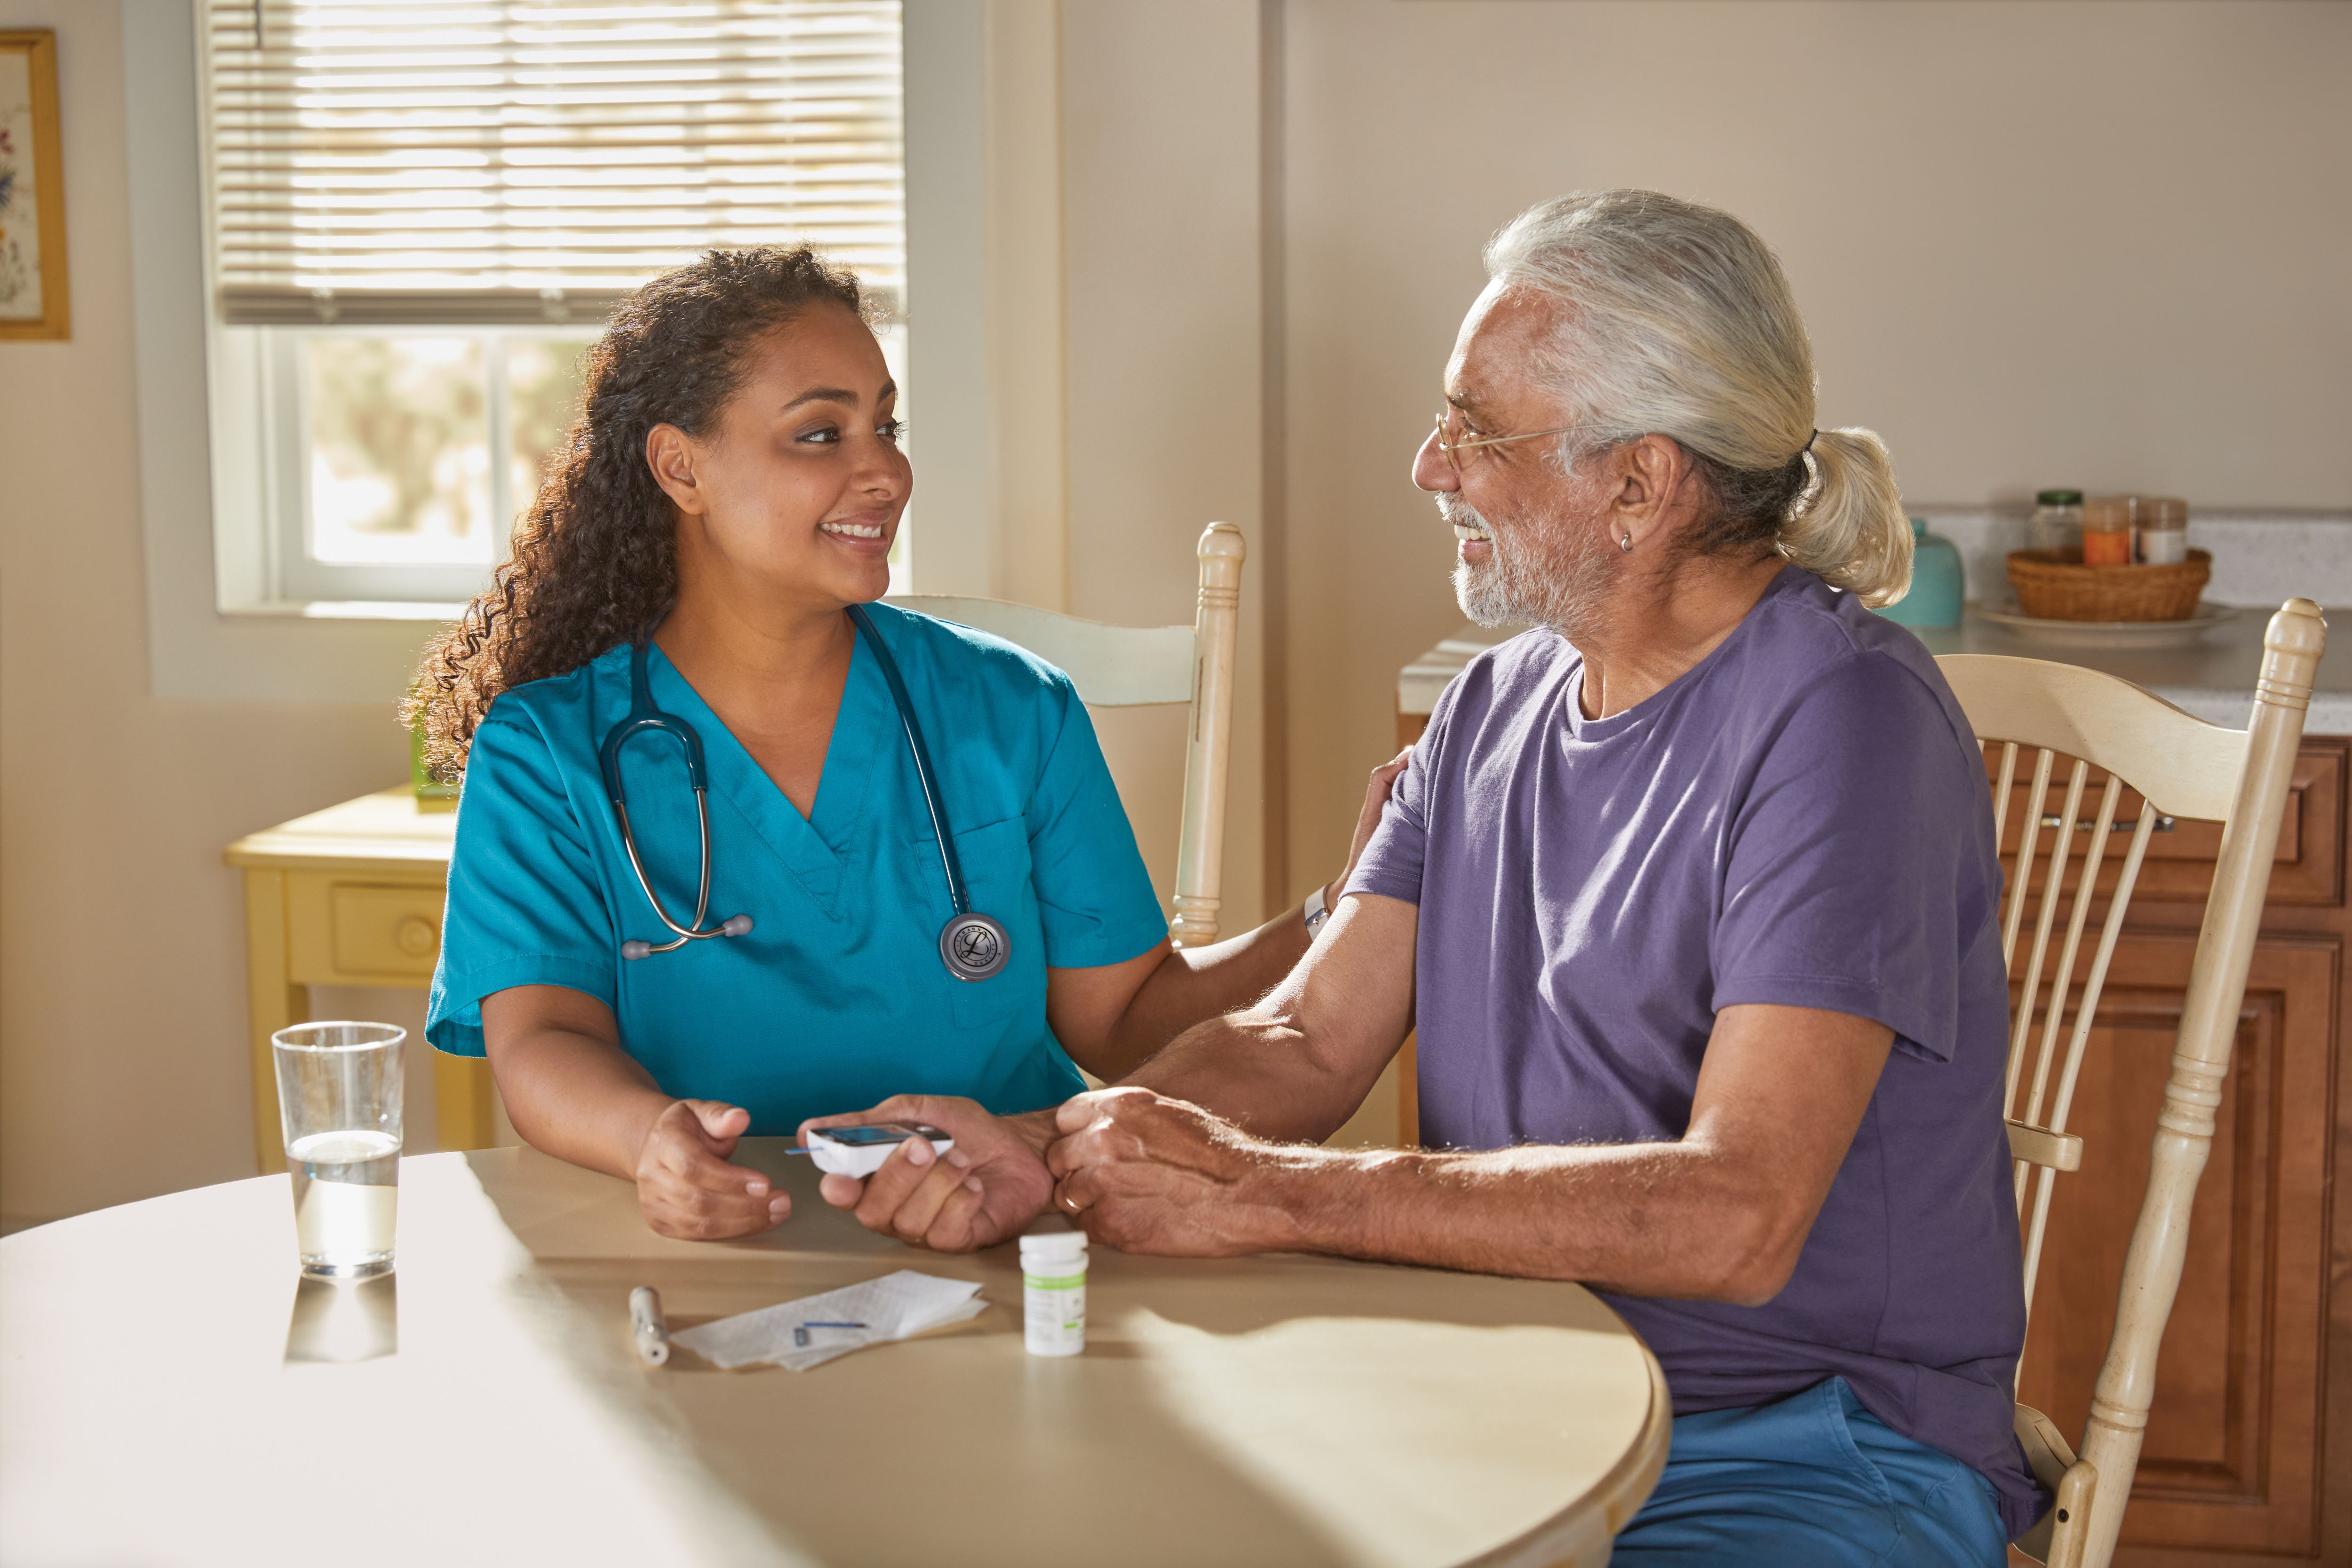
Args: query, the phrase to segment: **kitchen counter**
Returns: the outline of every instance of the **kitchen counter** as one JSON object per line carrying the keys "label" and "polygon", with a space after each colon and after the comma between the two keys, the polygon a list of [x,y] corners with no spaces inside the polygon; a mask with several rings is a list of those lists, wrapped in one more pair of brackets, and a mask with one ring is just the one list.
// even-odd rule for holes
{"label": "kitchen counter", "polygon": [[[1921,631],[1921,641],[1935,653],[2000,654],[2047,659],[2095,668],[2126,680],[2210,722],[2242,729],[2249,722],[2269,609],[2242,608],[2189,646],[2141,651],[2055,646],[2031,640],[1979,618],[1972,603],[1960,629]],[[1397,705],[1400,716],[1426,716],[1445,685],[1474,656],[1517,632],[1465,625],[1400,671]],[[2340,634],[2352,617],[2340,617],[2320,667],[2306,725],[2308,735],[2352,735],[2352,637]]]}

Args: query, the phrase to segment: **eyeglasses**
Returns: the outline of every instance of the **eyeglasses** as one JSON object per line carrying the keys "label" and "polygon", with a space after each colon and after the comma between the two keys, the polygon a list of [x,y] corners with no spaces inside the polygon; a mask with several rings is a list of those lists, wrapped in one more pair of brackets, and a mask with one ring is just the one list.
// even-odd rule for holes
{"label": "eyeglasses", "polygon": [[1475,453],[1475,449],[1568,434],[1577,427],[1567,427],[1507,435],[1480,437],[1458,441],[1449,439],[1448,422],[1454,411],[1449,409],[1436,415],[1433,439],[1456,477],[1460,477],[1475,457],[1465,459],[1456,455],[1466,451]]}

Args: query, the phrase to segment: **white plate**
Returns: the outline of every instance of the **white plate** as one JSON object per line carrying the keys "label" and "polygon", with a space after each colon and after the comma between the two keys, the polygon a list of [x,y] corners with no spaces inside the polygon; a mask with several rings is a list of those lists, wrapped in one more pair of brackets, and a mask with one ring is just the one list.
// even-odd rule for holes
{"label": "white plate", "polygon": [[1978,619],[2000,627],[2024,641],[2062,647],[2120,649],[2150,649],[2194,645],[2206,632],[2229,621],[2237,613],[2233,607],[2200,601],[2196,615],[2178,621],[2098,622],[2027,617],[2012,609],[1977,609]]}

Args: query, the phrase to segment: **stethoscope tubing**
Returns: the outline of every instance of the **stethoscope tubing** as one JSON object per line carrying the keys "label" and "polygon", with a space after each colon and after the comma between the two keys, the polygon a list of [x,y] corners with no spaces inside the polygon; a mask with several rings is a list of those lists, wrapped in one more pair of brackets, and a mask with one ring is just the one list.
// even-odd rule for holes
{"label": "stethoscope tubing", "polygon": [[[622,956],[633,959],[677,949],[693,941],[747,934],[753,924],[749,915],[735,915],[713,928],[705,928],[711,882],[711,838],[702,746],[691,725],[656,707],[649,693],[649,635],[631,647],[631,709],[607,734],[599,750],[600,767],[629,865],[643,894],[672,939],[659,946],[633,938],[621,944]],[[647,730],[667,734],[681,745],[697,805],[701,870],[696,907],[691,922],[681,924],[670,915],[651,884],[629,821],[618,756],[628,740]],[[938,938],[940,957],[954,977],[968,982],[988,978],[1001,971],[1009,956],[1010,937],[1000,922],[973,911],[928,748],[897,662],[863,606],[850,605],[846,612],[875,657],[896,706],[935,836],[952,912]]]}
{"label": "stethoscope tubing", "polygon": [[[627,716],[608,732],[599,750],[600,771],[616,816],[622,841],[635,877],[658,919],[674,936],[672,940],[658,946],[635,939],[622,943],[623,957],[636,958],[679,948],[691,941],[745,934],[753,925],[748,915],[734,915],[715,927],[704,929],[711,877],[710,838],[707,798],[707,777],[699,736],[688,723],[659,710],[651,698],[648,668],[649,639],[638,642],[631,650],[631,707]],[[698,810],[701,862],[697,907],[690,925],[681,925],[669,915],[652,885],[636,846],[626,807],[625,788],[619,763],[620,753],[629,740],[647,731],[667,735],[680,745]]]}
{"label": "stethoscope tubing", "polygon": [[707,789],[698,787],[694,791],[700,827],[701,862],[699,888],[695,913],[689,924],[683,926],[669,915],[652,888],[630,829],[625,801],[614,800],[623,844],[634,873],[657,917],[676,936],[663,945],[645,945],[645,955],[676,950],[692,940],[729,935],[725,925],[709,930],[700,929],[708,911],[710,880],[710,862]]}
{"label": "stethoscope tubing", "polygon": [[923,736],[914,717],[912,703],[894,658],[861,604],[848,606],[848,614],[876,655],[876,660],[893,697],[909,748],[927,810],[934,830],[954,915],[969,915],[971,906]]}

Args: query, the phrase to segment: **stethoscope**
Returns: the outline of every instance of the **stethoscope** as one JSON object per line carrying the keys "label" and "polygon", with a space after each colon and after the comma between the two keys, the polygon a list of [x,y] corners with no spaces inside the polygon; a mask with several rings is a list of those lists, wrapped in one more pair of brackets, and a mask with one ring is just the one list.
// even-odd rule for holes
{"label": "stethoscope", "polygon": [[[699,737],[688,722],[657,708],[651,698],[648,675],[649,638],[634,643],[631,657],[632,704],[628,716],[606,735],[600,750],[600,767],[631,868],[651,907],[674,938],[658,946],[634,938],[621,944],[621,956],[632,960],[683,947],[688,941],[748,934],[754,926],[749,915],[737,914],[713,928],[703,928],[710,885],[711,852],[704,755]],[[652,887],[631,830],[619,760],[625,743],[647,731],[667,734],[680,743],[698,809],[701,862],[698,903],[691,922],[683,925],[671,917]],[[1009,935],[998,920],[972,910],[922,733],[897,664],[863,607],[851,605],[848,615],[872,652],[893,697],[936,836],[953,913],[939,935],[939,952],[950,973],[960,981],[980,981],[1000,973],[1009,958]]]}

